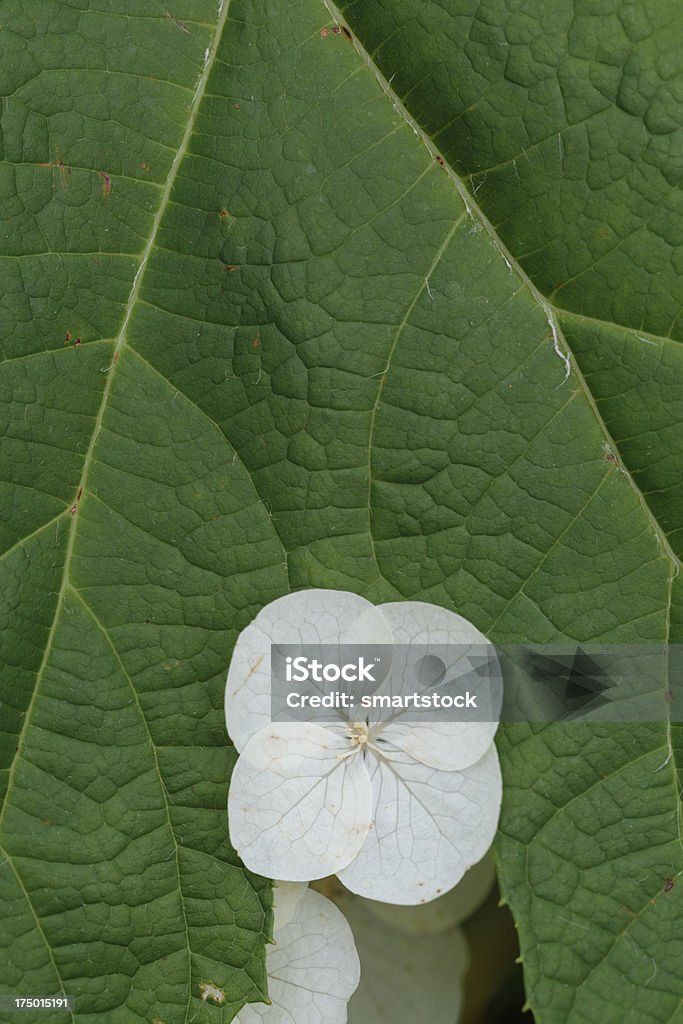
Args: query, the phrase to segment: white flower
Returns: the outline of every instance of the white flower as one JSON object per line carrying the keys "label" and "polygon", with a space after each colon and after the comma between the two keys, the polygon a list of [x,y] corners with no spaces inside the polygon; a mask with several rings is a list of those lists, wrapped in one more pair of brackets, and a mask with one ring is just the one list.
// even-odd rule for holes
{"label": "white flower", "polygon": [[351,926],[361,960],[361,981],[348,1006],[348,1024],[412,1024],[416,1021],[428,1020],[432,1024],[454,1024],[459,1019],[463,1001],[463,983],[469,960],[466,940],[458,925],[483,902],[491,888],[494,876],[493,861],[487,858],[471,869],[451,892],[426,905],[411,907],[390,906],[352,895],[338,883],[328,880],[316,884],[339,906]]}
{"label": "white flower", "polygon": [[373,901],[367,902],[375,915],[391,927],[415,935],[433,935],[449,931],[472,915],[484,901],[490,892],[495,878],[495,866],[491,855],[486,855],[480,862],[469,869],[457,885],[447,893],[435,900],[425,904],[414,906],[399,906]]}
{"label": "white flower", "polygon": [[414,935],[393,929],[374,915],[368,901],[352,896],[339,902],[352,928],[362,965],[361,983],[348,1006],[348,1024],[414,1024],[419,1021],[431,1024],[453,1024],[460,1019],[463,1000],[463,981],[469,962],[468,946],[460,928],[436,935]]}
{"label": "white flower", "polygon": [[360,965],[351,930],[343,915],[327,898],[302,884],[278,883],[275,892],[273,944],[267,948],[266,963],[270,1004],[247,1004],[235,1018],[235,1024],[293,1024],[345,1024],[347,1017],[347,1003],[359,983]]}
{"label": "white flower", "polygon": [[388,720],[352,718],[332,722],[272,723],[270,719],[270,644],[454,644],[491,645],[471,624],[451,611],[421,602],[390,603],[375,607],[353,593],[310,589],[283,597],[267,605],[238,639],[226,685],[226,722],[240,755],[233,771],[227,807],[232,843],[249,869],[270,877],[306,881],[335,873],[352,892],[377,900],[410,905],[426,902],[449,890],[488,849],[495,833],[501,803],[501,777],[493,739],[497,722],[404,722],[399,715]]}

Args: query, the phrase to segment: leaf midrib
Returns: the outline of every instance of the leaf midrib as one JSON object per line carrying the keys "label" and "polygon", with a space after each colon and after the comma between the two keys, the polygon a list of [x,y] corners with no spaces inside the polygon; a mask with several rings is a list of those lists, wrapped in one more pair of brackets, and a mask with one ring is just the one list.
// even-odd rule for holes
{"label": "leaf midrib", "polygon": [[[4,856],[15,878],[35,922],[36,928],[47,951],[48,957],[60,987],[60,992],[50,994],[60,996],[67,996],[66,988],[54,956],[53,950],[48,941],[38,915],[28,892],[12,858],[6,849],[0,844],[0,854]],[[73,1023],[75,1019],[74,1011],[67,1011]]]}
{"label": "leaf midrib", "polygon": [[[206,60],[195,91],[183,137],[171,165],[147,242],[141,256],[124,312],[121,329],[115,340],[114,352],[83,466],[79,486],[84,494],[97,440],[107,407],[120,356],[127,344],[126,333],[134,310],[140,298],[141,288],[162,219],[169,202],[177,174],[190,142],[195,122],[227,17],[230,0],[223,0],[219,13],[213,43],[207,52]],[[354,35],[354,45],[395,108],[422,141],[433,158],[440,157],[444,160],[444,169],[459,193],[470,216],[481,224],[512,273],[518,276],[544,311],[556,350],[562,345],[569,349],[558,322],[558,315],[576,315],[558,309],[539,291],[504,244],[462,181],[455,173],[423,130],[414,120],[401,101]],[[77,513],[70,521],[61,586],[48,638],[31,699],[27,709],[18,742],[20,746],[28,725],[38,689],[51,651],[63,601],[69,584],[69,570],[77,536],[78,518]],[[671,608],[670,591],[681,564],[629,471],[626,474],[670,563],[668,616]],[[581,386],[603,434],[614,450],[619,450],[610,434],[576,362],[572,360],[571,371]],[[344,19],[336,6],[328,0],[320,0],[338,24],[344,24]],[[18,758],[14,758],[9,774],[7,796],[11,790],[13,774]],[[4,813],[4,806],[0,812],[0,826]],[[376,404],[380,402],[379,392]]]}
{"label": "leaf midrib", "polygon": [[139,696],[134,684],[108,631],[90,604],[79,590],[71,587],[71,591],[79,601],[87,614],[93,621],[103,636],[130,688],[132,698],[150,744],[155,772],[158,778],[164,810],[173,847],[173,852],[184,933],[186,941],[187,958],[188,994],[183,1024],[186,1024],[191,1004],[192,994],[189,982],[191,977],[191,951],[189,927],[182,884],[179,855],[179,845],[173,826],[170,808],[171,801],[159,766],[157,749],[152,736],[147,718],[140,703]]}
{"label": "leaf midrib", "polygon": [[[431,155],[441,165],[458,192],[470,217],[484,229],[511,273],[515,274],[544,312],[550,331],[554,353],[565,363],[566,375],[560,386],[573,374],[611,451],[618,452],[619,448],[600,412],[596,401],[579,367],[560,325],[558,317],[572,314],[556,307],[543,295],[507,247],[465,184],[427,133],[410,113],[354,32],[351,37],[354,48],[373,74],[396,112],[401,116]],[[643,493],[636,483],[627,465],[621,458],[622,469],[651,527],[659,547],[669,561],[670,570],[667,585],[665,632],[666,666],[665,679],[669,676],[668,646],[671,634],[672,593],[674,582],[681,569],[681,560],[674,550]],[[667,715],[664,723],[667,757],[661,768],[670,763],[679,837],[683,828],[683,803],[679,789],[677,765],[672,742],[671,707],[667,702]],[[320,0],[336,24],[345,25],[343,14],[331,0]],[[595,320],[582,315],[581,319],[608,325],[621,330],[621,325]],[[624,327],[630,333],[637,337],[637,332]],[[436,261],[430,267],[430,274],[434,272]],[[651,336],[658,341],[670,340]]]}
{"label": "leaf midrib", "polygon": [[[484,229],[509,270],[518,277],[544,312],[551,334],[551,341],[556,355],[565,363],[566,379],[573,373],[581,388],[599,426],[611,448],[615,451],[619,450],[598,408],[594,397],[578,365],[559,323],[558,316],[573,315],[553,305],[536,286],[503,241],[463,181],[428,134],[414,118],[377,65],[354,33],[352,39],[354,48],[375,77],[396,112],[401,116],[428,151],[433,159],[439,162],[458,192],[470,217]],[[624,472],[648,518],[661,547],[672,563],[674,578],[683,563],[671,547],[668,539],[626,466]],[[320,0],[337,25],[346,25],[343,14],[331,0]],[[620,325],[582,316],[583,319],[622,329]],[[429,274],[436,268],[433,263]]]}
{"label": "leaf midrib", "polygon": [[[618,453],[619,447],[602,416],[595,399],[578,365],[560,325],[558,317],[572,314],[557,308],[543,295],[502,240],[472,194],[427,133],[413,117],[354,33],[352,37],[353,46],[375,77],[396,112],[401,116],[428,151],[433,159],[440,163],[457,190],[472,220],[478,222],[486,232],[511,273],[515,274],[544,312],[550,331],[553,348],[556,354],[565,364],[566,376],[559,386],[563,385],[572,372],[575,377],[610,450]],[[670,570],[667,586],[666,619],[664,642],[667,646],[667,679],[668,675],[668,645],[671,633],[672,589],[682,564],[625,462],[620,459],[622,471],[634,493],[638,502],[650,524],[660,549],[669,560]],[[674,754],[671,735],[671,705],[667,703],[666,738],[668,757],[672,767],[672,780],[679,822],[683,831],[683,805],[679,791],[676,760]],[[346,24],[340,9],[330,0],[320,0],[337,25]],[[373,412],[373,423],[385,377],[389,367],[389,361],[384,372]],[[442,245],[429,270],[430,277],[446,247]],[[396,336],[392,351],[415,303],[417,298],[411,306]],[[372,519],[370,514],[369,525],[372,539]],[[418,295],[425,289],[421,284]],[[592,320],[582,315],[582,320]],[[616,328],[621,325],[607,324]]]}
{"label": "leaf midrib", "polygon": [[[127,299],[119,332],[115,339],[112,358],[84,461],[70,521],[60,588],[56,601],[54,614],[33,690],[17,740],[17,750],[21,750],[30,722],[42,679],[51,653],[57,628],[67,592],[72,590],[103,629],[90,606],[84,603],[80,593],[70,585],[70,567],[74,552],[78,530],[78,503],[84,496],[97,442],[122,354],[127,344],[127,329],[139,298],[142,285],[163,217],[168,206],[178,173],[188,149],[196,120],[227,18],[231,0],[221,0],[212,41],[205,53],[204,64],[195,88],[184,131],[170,167],[144,249]],[[161,788],[167,817],[174,843],[180,898],[185,928],[188,962],[188,996],[183,1020],[186,1024],[192,1000],[189,933],[180,878],[177,841],[172,824],[164,782],[159,767],[153,742],[155,768]],[[49,952],[51,961],[61,984],[61,978],[50,946],[44,933],[34,906],[9,853],[4,851],[20,884]],[[0,813],[0,833],[11,793],[19,757],[15,756],[9,771],[6,793]],[[140,706],[136,691],[125,668],[124,673],[132,688],[144,726],[149,736],[149,726]],[[108,642],[122,668],[122,662],[107,633],[103,630]]]}

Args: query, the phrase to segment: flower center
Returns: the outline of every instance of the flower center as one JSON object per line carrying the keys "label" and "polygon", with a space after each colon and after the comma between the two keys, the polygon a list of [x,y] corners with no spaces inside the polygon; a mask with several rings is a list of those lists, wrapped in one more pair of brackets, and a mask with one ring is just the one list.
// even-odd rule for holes
{"label": "flower center", "polygon": [[350,740],[352,748],[357,748],[362,749],[366,747],[369,741],[369,726],[364,722],[352,722],[350,725],[347,735]]}

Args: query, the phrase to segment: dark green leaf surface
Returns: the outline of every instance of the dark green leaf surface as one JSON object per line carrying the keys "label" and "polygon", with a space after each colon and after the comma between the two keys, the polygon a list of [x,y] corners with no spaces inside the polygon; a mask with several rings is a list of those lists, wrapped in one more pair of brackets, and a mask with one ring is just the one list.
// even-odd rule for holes
{"label": "dark green leaf surface", "polygon": [[[680,640],[681,456],[676,233],[675,184],[682,146],[674,88],[680,28],[661,6],[549,2],[536,11],[510,4],[390,0],[350,3],[344,12],[355,38],[333,30],[337,11],[318,0],[234,0],[217,15],[214,3],[185,2],[171,12],[141,3],[1,5],[3,61],[2,373],[5,470],[3,532],[2,855],[0,892],[8,907],[3,985],[7,991],[77,994],[77,1021],[228,1021],[241,1003],[265,992],[263,943],[270,926],[268,884],[244,872],[228,843],[224,807],[232,754],[222,724],[222,686],[234,637],[261,606],[290,587],[345,587],[375,598],[418,597],[458,609],[495,640]],[[667,727],[666,666],[662,665],[660,726],[507,728],[500,740],[507,789],[498,852],[502,881],[520,932],[530,1002],[540,1024],[664,1024],[681,1020],[681,879],[681,851],[678,810],[680,737]],[[222,1008],[200,999],[208,981],[226,991]]]}

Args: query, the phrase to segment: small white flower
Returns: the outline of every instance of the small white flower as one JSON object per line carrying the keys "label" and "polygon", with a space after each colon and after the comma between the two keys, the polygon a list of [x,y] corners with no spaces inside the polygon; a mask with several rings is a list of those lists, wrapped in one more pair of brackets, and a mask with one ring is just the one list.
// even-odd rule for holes
{"label": "small white flower", "polygon": [[347,1020],[347,1002],[359,984],[360,966],[351,930],[343,915],[327,898],[302,884],[277,883],[275,894],[273,945],[267,948],[266,963],[270,1004],[247,1004],[237,1015],[234,1024],[293,1024],[344,1024]]}
{"label": "small white flower", "polygon": [[410,905],[426,902],[449,890],[488,849],[495,834],[502,796],[499,764],[493,740],[497,722],[404,722],[399,715],[388,720],[352,718],[335,722],[270,723],[270,644],[452,644],[489,645],[473,625],[451,611],[421,602],[390,603],[376,607],[353,593],[308,589],[268,604],[238,639],[226,686],[226,722],[240,755],[233,771],[228,802],[229,828],[233,844],[249,869],[270,877],[306,881],[335,873],[351,891],[375,900]]}

